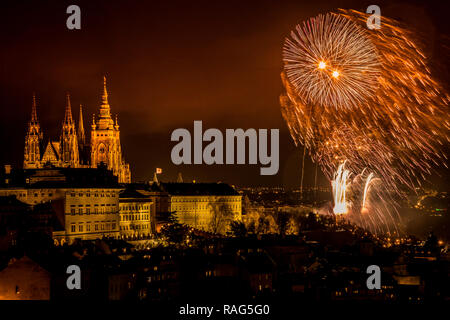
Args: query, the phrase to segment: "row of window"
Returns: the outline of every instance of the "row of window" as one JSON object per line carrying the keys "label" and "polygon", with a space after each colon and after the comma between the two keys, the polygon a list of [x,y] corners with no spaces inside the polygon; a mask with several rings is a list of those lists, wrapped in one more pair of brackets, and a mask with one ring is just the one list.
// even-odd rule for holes
{"label": "row of window", "polygon": [[121,221],[127,221],[144,220],[149,220],[149,215],[147,214],[127,214],[125,215],[121,215],[120,217]]}
{"label": "row of window", "polygon": [[99,136],[103,136],[108,137],[109,136],[110,137],[114,135],[111,133],[108,134],[104,133],[106,134],[101,134],[97,133],[97,138]]}
{"label": "row of window", "polygon": [[[179,197],[181,198],[176,197],[172,197],[171,201],[174,202],[211,202],[211,199],[209,198],[193,198]],[[231,202],[240,201],[240,199],[228,198],[220,198],[218,199],[212,200],[212,202]]]}
{"label": "row of window", "polygon": [[83,208],[76,209],[71,207],[70,214],[74,215],[75,214],[86,214],[88,215],[92,213],[93,214],[115,214],[118,212],[113,209],[108,210],[105,208],[99,208],[95,207],[93,211],[94,212],[91,212],[91,208],[87,207],[84,211]]}
{"label": "row of window", "polygon": [[[40,197],[38,196],[43,197],[44,197],[47,195],[43,193],[39,194],[40,193],[34,193],[34,197]],[[48,193],[48,197],[52,197],[53,195],[53,193]],[[25,196],[24,194],[23,196]]]}
{"label": "row of window", "polygon": [[[115,197],[118,195],[115,193],[108,193],[110,192],[104,193],[103,192],[101,193],[96,192],[92,194],[94,195],[92,196],[97,197]],[[70,196],[72,197],[76,197],[76,196],[80,197],[84,196],[89,197],[91,197],[91,192],[89,191],[85,192],[81,192],[75,193],[77,192],[71,192]]]}
{"label": "row of window", "polygon": [[[43,193],[45,192],[35,192],[31,194],[30,193],[30,197],[53,197],[53,192]],[[87,197],[91,197],[91,193],[92,192],[88,191],[84,193],[82,192],[71,192],[70,195],[72,197],[81,197],[85,195]],[[117,194],[113,193],[99,193],[95,192],[97,193],[93,193],[94,197],[111,197],[115,198]],[[25,198],[28,196],[27,193],[20,193],[16,195],[19,197]]]}
{"label": "row of window", "polygon": [[77,224],[73,223],[71,225],[71,231],[72,233],[79,232],[91,232],[91,230],[96,231],[102,231],[115,230],[116,226],[116,222],[99,222],[97,221],[93,223],[89,222],[84,223],[82,222],[78,223],[78,227],[77,229]]}
{"label": "row of window", "polygon": [[147,210],[149,209],[149,205],[138,206],[134,205],[135,206],[121,206],[121,211],[130,210],[136,211],[137,210]]}
{"label": "row of window", "polygon": [[[196,205],[198,206],[192,205],[189,206],[185,205],[178,205],[172,206],[173,209],[171,210],[179,210],[186,211],[199,210],[212,209],[213,206],[209,205]],[[226,209],[233,209],[238,210],[240,207],[240,205],[228,205],[227,204]]]}
{"label": "row of window", "polygon": [[164,274],[160,274],[152,276],[147,277],[148,284],[149,283],[151,283],[153,281],[158,281],[165,280],[176,279],[177,277],[175,273],[162,273]]}
{"label": "row of window", "polygon": [[[102,204],[94,204],[94,207],[99,207],[97,206],[106,207],[104,206],[109,207],[115,207],[115,204],[109,204],[111,203],[104,204],[104,203]],[[79,204],[77,205],[73,204],[69,206],[72,208],[79,206],[77,207],[82,207],[84,206],[83,204]],[[86,204],[85,206],[87,207],[91,207],[91,204]]]}
{"label": "row of window", "polygon": [[150,225],[148,224],[140,224],[136,225],[132,225],[120,226],[120,230],[128,231],[131,230],[146,230],[150,229]]}

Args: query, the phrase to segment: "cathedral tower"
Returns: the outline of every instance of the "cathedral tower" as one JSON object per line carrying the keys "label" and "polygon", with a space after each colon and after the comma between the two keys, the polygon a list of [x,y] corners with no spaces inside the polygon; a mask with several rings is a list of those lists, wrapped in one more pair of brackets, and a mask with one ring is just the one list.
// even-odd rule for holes
{"label": "cathedral tower", "polygon": [[79,167],[79,156],[78,141],[75,126],[75,122],[73,121],[71,109],[70,98],[69,94],[67,94],[67,99],[66,103],[65,116],[62,126],[61,143],[60,141],[61,163],[63,167],[69,167],[75,168]]}
{"label": "cathedral tower", "polygon": [[78,143],[80,147],[80,148],[84,148],[85,144],[86,146],[86,141],[84,129],[84,124],[82,110],[82,106],[80,105],[79,115],[78,130]]}
{"label": "cathedral tower", "polygon": [[97,167],[102,163],[117,176],[120,183],[131,183],[131,175],[129,165],[124,160],[122,156],[122,152],[120,140],[120,132],[117,117],[115,124],[111,116],[111,113],[106,85],[106,79],[104,76],[104,83],[102,99],[99,115],[97,120],[93,119],[91,135],[91,167]]}
{"label": "cathedral tower", "polygon": [[23,167],[27,169],[30,168],[41,168],[41,153],[40,155],[43,135],[37,116],[36,99],[33,93],[32,110],[31,115],[31,119],[28,125],[27,133],[25,139],[24,158],[24,162]]}

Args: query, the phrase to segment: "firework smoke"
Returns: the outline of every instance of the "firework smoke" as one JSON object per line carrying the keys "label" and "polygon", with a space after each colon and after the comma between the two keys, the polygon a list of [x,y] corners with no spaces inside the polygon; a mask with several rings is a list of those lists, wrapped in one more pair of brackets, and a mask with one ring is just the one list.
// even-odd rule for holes
{"label": "firework smoke", "polygon": [[332,186],[334,203],[333,214],[341,217],[370,231],[375,234],[391,232],[399,233],[398,223],[399,224],[397,210],[388,203],[389,196],[382,184],[381,179],[376,178],[373,173],[365,174],[365,169],[359,174],[355,174],[345,168],[346,162],[340,164],[331,182]]}

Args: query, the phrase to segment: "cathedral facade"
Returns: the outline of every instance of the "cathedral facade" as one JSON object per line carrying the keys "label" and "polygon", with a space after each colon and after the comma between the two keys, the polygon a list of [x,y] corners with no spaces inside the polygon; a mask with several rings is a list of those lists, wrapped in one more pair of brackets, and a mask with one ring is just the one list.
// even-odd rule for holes
{"label": "cathedral facade", "polygon": [[67,94],[64,120],[62,124],[62,129],[60,139],[55,141],[48,140],[44,145],[43,133],[38,120],[35,95],[33,98],[31,118],[29,123],[25,139],[24,157],[24,161],[23,165],[24,169],[36,169],[50,166],[55,167],[86,168],[95,168],[101,165],[106,165],[108,169],[112,171],[114,175],[118,177],[119,183],[131,183],[131,174],[129,164],[125,162],[122,152],[120,140],[120,132],[117,117],[113,121],[111,113],[106,85],[106,78],[104,78],[104,83],[102,101],[98,118],[93,117],[91,128],[90,142],[87,142],[84,127],[82,111],[82,107],[80,105],[78,129],[72,116],[72,110],[70,102],[70,96]]}

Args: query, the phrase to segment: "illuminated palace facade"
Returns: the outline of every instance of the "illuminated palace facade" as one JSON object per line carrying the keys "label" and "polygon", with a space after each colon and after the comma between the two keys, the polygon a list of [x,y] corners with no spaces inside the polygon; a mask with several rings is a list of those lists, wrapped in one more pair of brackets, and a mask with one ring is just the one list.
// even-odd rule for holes
{"label": "illuminated palace facade", "polygon": [[119,183],[131,183],[131,174],[129,165],[123,158],[120,140],[120,132],[117,117],[114,122],[111,116],[111,113],[106,85],[106,78],[104,78],[104,85],[101,105],[98,118],[94,116],[91,128],[90,142],[88,143],[84,128],[82,110],[80,105],[79,119],[77,128],[73,118],[70,100],[70,96],[67,94],[65,112],[60,139],[55,141],[48,141],[46,145],[43,144],[43,132],[38,120],[35,95],[33,97],[31,119],[29,123],[25,139],[24,158],[23,169],[36,169],[48,167],[65,168],[96,168],[102,163],[118,177]]}

